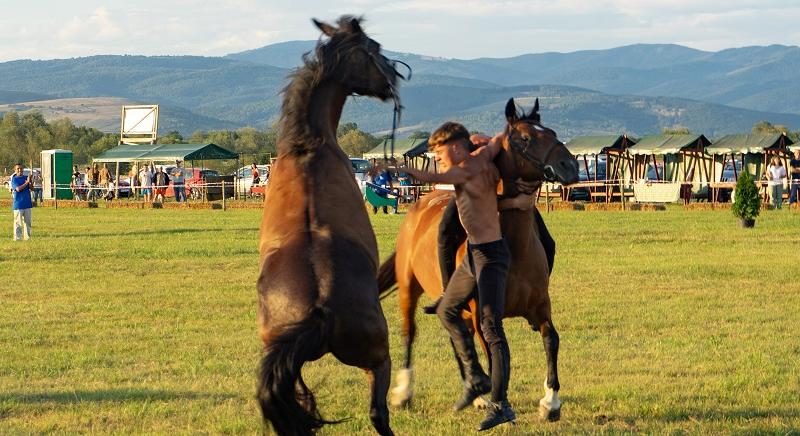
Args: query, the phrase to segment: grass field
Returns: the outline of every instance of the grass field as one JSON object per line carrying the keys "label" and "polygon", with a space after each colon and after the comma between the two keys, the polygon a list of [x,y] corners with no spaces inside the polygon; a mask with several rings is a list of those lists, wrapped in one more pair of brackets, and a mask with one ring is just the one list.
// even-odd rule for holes
{"label": "grass field", "polygon": [[[519,319],[506,322],[512,354],[510,398],[518,413],[518,426],[496,430],[496,434],[617,432],[674,433],[800,433],[800,343],[798,325],[800,306],[800,214],[787,211],[765,211],[753,230],[741,230],[729,212],[688,212],[677,209],[664,212],[556,212],[544,215],[559,246],[551,287],[555,322],[561,335],[560,374],[564,404],[560,423],[540,422],[536,410],[546,369],[541,342]],[[11,211],[3,212],[4,235],[0,240],[0,433],[258,433],[262,428],[254,399],[255,371],[261,348],[255,329],[258,211],[59,209],[34,209],[34,239],[24,244],[10,241]],[[449,408],[461,390],[443,329],[434,317],[419,315],[420,329],[415,356],[416,396],[412,409],[392,412],[392,425],[398,434],[470,434],[483,414],[471,410],[455,415]],[[315,390],[325,418],[351,420],[325,429],[323,434],[370,434],[366,380],[362,372],[326,358],[306,366],[306,379]],[[402,215],[373,218],[382,256],[389,255]],[[396,299],[391,297],[383,304],[390,325],[392,357],[396,368],[402,360]]]}

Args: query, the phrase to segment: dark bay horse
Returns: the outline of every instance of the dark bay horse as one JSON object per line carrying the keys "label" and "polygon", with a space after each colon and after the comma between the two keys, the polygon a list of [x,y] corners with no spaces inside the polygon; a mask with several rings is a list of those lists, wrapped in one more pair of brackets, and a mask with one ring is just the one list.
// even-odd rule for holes
{"label": "dark bay horse", "polygon": [[[443,211],[452,195],[451,191],[435,190],[425,196],[410,209],[402,224],[395,252],[381,267],[379,273],[379,287],[384,294],[397,282],[406,355],[404,367],[397,373],[397,384],[392,393],[392,405],[405,406],[413,396],[413,373],[411,365],[412,347],[416,332],[415,311],[419,297],[424,293],[435,299],[441,294],[442,284],[437,247],[438,230]],[[543,338],[548,368],[545,384],[545,397],[540,400],[540,412],[551,421],[560,418],[559,382],[557,372],[558,335],[551,319],[551,309],[548,287],[553,253],[546,253],[539,234],[547,229],[535,209],[526,211],[513,209],[500,212],[501,229],[511,251],[511,264],[507,279],[505,317],[523,317]],[[512,197],[518,194],[517,178],[527,182],[557,180],[566,185],[578,181],[578,168],[576,160],[556,137],[555,132],[541,125],[538,110],[538,99],[531,113],[519,115],[512,98],[506,106],[507,125],[502,148],[495,161],[501,176],[501,191],[503,196]],[[464,313],[472,330],[479,333],[474,301],[470,303],[470,313]],[[463,257],[466,248],[462,245],[458,258]],[[484,351],[487,349],[485,340],[479,335]]]}
{"label": "dark bay horse", "polygon": [[307,435],[329,423],[318,412],[314,396],[303,381],[301,370],[305,362],[316,360],[330,351],[340,362],[366,370],[371,386],[370,418],[375,429],[382,435],[392,435],[386,401],[391,375],[387,325],[379,302],[376,278],[378,263],[377,243],[347,156],[337,144],[336,132],[345,99],[352,93],[398,102],[395,64],[380,53],[380,45],[365,34],[356,18],[345,16],[339,19],[337,27],[313,20],[326,38],[321,38],[313,56],[305,55],[304,66],[292,73],[290,83],[284,90],[277,162],[273,165],[266,194],[260,237],[260,275],[258,279],[258,328],[266,349],[259,370],[257,396],[264,419],[281,435]]}

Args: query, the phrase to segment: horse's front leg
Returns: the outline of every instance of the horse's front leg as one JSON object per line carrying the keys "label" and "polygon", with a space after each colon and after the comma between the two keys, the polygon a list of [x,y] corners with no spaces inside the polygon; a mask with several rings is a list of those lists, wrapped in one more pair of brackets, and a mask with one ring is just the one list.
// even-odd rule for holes
{"label": "horse's front leg", "polygon": [[406,354],[403,368],[398,371],[395,378],[396,386],[392,389],[391,404],[394,407],[407,407],[410,403],[413,396],[413,381],[412,354],[413,344],[416,334],[416,328],[415,313],[418,301],[421,293],[417,286],[412,285],[407,288],[399,286],[399,303],[402,320],[402,331]]}
{"label": "horse's front leg", "polygon": [[545,394],[543,398],[539,400],[539,412],[541,417],[550,421],[558,421],[560,418],[561,402],[558,396],[560,386],[558,378],[557,364],[557,360],[559,345],[559,336],[551,320],[547,320],[539,325],[538,330],[542,337],[547,363],[547,376],[544,384]]}

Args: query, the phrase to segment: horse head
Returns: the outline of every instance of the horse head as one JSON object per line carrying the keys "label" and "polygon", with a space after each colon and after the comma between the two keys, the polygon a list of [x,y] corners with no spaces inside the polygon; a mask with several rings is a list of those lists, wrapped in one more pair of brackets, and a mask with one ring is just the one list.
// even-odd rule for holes
{"label": "horse head", "polygon": [[511,182],[519,178],[526,182],[538,182],[542,181],[557,182],[567,185],[578,181],[578,164],[575,158],[557,137],[554,131],[542,125],[539,113],[539,103],[537,97],[533,109],[527,114],[518,112],[513,97],[507,103],[505,110],[507,122],[503,144],[504,158],[497,162],[505,183]]}
{"label": "horse head", "polygon": [[360,19],[350,16],[342,16],[337,23],[337,27],[314,19],[314,23],[328,39],[327,41],[320,40],[316,48],[316,56],[323,68],[321,80],[330,79],[341,83],[349,93],[376,97],[382,100],[394,99],[398,107],[397,78],[406,78],[395,69],[397,64],[402,62],[390,60],[382,54],[380,44],[366,35],[360,25]]}

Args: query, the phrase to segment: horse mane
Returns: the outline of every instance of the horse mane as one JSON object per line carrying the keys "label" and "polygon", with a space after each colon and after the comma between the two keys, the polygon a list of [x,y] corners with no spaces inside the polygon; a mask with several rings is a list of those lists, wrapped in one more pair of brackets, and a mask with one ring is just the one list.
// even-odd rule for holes
{"label": "horse mane", "polygon": [[310,156],[318,147],[323,139],[313,130],[309,121],[309,104],[314,90],[335,71],[341,59],[340,52],[354,44],[351,37],[361,30],[358,24],[361,19],[350,16],[341,16],[337,22],[339,30],[333,36],[326,40],[321,36],[313,52],[308,52],[303,55],[303,66],[297,68],[287,77],[291,80],[282,92],[284,96],[282,104],[280,120],[280,138],[277,145],[279,154],[288,153],[298,156]]}

